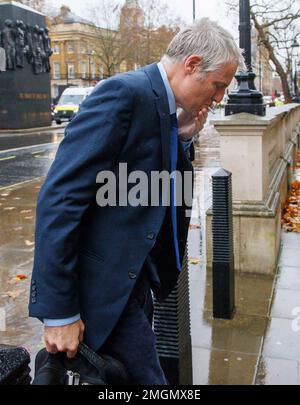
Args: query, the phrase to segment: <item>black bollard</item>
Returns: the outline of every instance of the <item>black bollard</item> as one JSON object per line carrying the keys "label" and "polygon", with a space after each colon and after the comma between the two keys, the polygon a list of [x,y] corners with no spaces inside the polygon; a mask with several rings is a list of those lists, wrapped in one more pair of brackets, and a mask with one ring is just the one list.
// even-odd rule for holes
{"label": "black bollard", "polygon": [[232,199],[232,174],[224,169],[221,169],[212,176],[213,200],[213,205],[212,209],[213,213],[212,224],[213,246],[213,316],[216,318],[231,319],[233,315],[234,309],[234,259],[233,234]]}
{"label": "black bollard", "polygon": [[157,341],[157,350],[161,365],[170,384],[173,385],[192,385],[192,352],[191,345],[190,322],[189,285],[188,262],[186,250],[184,261],[177,285],[166,300],[160,304],[154,298],[154,321],[153,326]]}

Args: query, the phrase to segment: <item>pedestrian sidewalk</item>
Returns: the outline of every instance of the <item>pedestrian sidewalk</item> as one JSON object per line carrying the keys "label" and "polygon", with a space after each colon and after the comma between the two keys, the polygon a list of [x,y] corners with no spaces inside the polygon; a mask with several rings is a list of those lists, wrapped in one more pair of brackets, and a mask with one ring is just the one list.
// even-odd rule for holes
{"label": "pedestrian sidewalk", "polygon": [[9,187],[0,190],[0,221],[1,225],[0,238],[0,343],[27,347],[33,360],[38,350],[43,346],[42,337],[42,325],[38,320],[28,317],[28,312],[27,308],[28,304],[29,286],[33,262],[35,210],[37,194],[41,186],[42,180],[38,181],[34,180],[18,186]]}
{"label": "pedestrian sidewalk", "polygon": [[189,238],[189,243],[191,302],[191,324],[194,384],[239,384],[243,385],[260,384],[300,384],[300,245],[300,234],[282,232],[282,245],[278,268],[274,277],[257,274],[235,274],[235,297],[236,311],[232,320],[212,319],[212,273],[206,270],[205,245],[205,214],[211,203],[211,176],[218,168],[203,168],[196,171],[196,191]]}

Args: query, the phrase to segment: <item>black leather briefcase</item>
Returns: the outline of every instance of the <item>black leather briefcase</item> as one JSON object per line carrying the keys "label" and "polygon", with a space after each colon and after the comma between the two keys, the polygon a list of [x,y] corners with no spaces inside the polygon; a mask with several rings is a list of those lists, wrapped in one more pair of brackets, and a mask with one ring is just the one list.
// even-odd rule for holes
{"label": "black leather briefcase", "polygon": [[96,353],[84,343],[80,343],[76,357],[72,359],[67,358],[66,353],[49,354],[45,348],[40,350],[37,354],[35,361],[35,374],[32,385],[127,385],[129,382],[129,377],[125,368],[122,363],[108,355],[100,355]]}
{"label": "black leather briefcase", "polygon": [[0,385],[29,385],[31,381],[29,364],[30,362],[30,356],[26,349],[21,347],[12,346],[6,345],[0,345]]}

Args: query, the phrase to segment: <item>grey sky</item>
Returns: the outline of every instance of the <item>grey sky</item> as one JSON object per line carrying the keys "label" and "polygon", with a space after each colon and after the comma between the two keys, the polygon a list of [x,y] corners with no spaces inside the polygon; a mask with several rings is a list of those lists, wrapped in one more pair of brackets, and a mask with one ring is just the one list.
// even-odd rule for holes
{"label": "grey sky", "polygon": [[[222,26],[230,31],[237,39],[238,35],[238,21],[237,17],[231,15],[229,20],[226,14],[226,9],[224,4],[224,0],[196,0],[196,18],[208,17],[219,22]],[[193,16],[193,0],[160,0],[165,3],[173,10],[174,14],[179,15],[184,21],[188,23],[192,22]],[[64,4],[69,6],[73,12],[83,17],[85,16],[85,12],[88,4],[93,3],[93,4],[97,3],[101,4],[101,0],[85,0],[84,2],[81,0],[52,0],[52,5],[59,6]]]}

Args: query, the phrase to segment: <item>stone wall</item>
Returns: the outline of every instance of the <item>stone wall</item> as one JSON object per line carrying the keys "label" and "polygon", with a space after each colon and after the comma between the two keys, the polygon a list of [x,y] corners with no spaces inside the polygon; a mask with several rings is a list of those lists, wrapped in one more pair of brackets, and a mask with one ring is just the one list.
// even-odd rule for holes
{"label": "stone wall", "polygon": [[[291,175],[299,145],[300,123],[300,104],[289,104],[284,106],[268,108],[266,117],[260,117],[244,113],[238,114],[232,116],[216,118],[212,123],[220,134],[220,146],[221,166],[232,173],[233,198],[235,270],[245,272],[271,274],[275,271],[280,248],[281,213],[282,207],[287,196]],[[211,223],[212,213],[210,209],[207,213],[207,265],[211,269],[212,261]]]}

